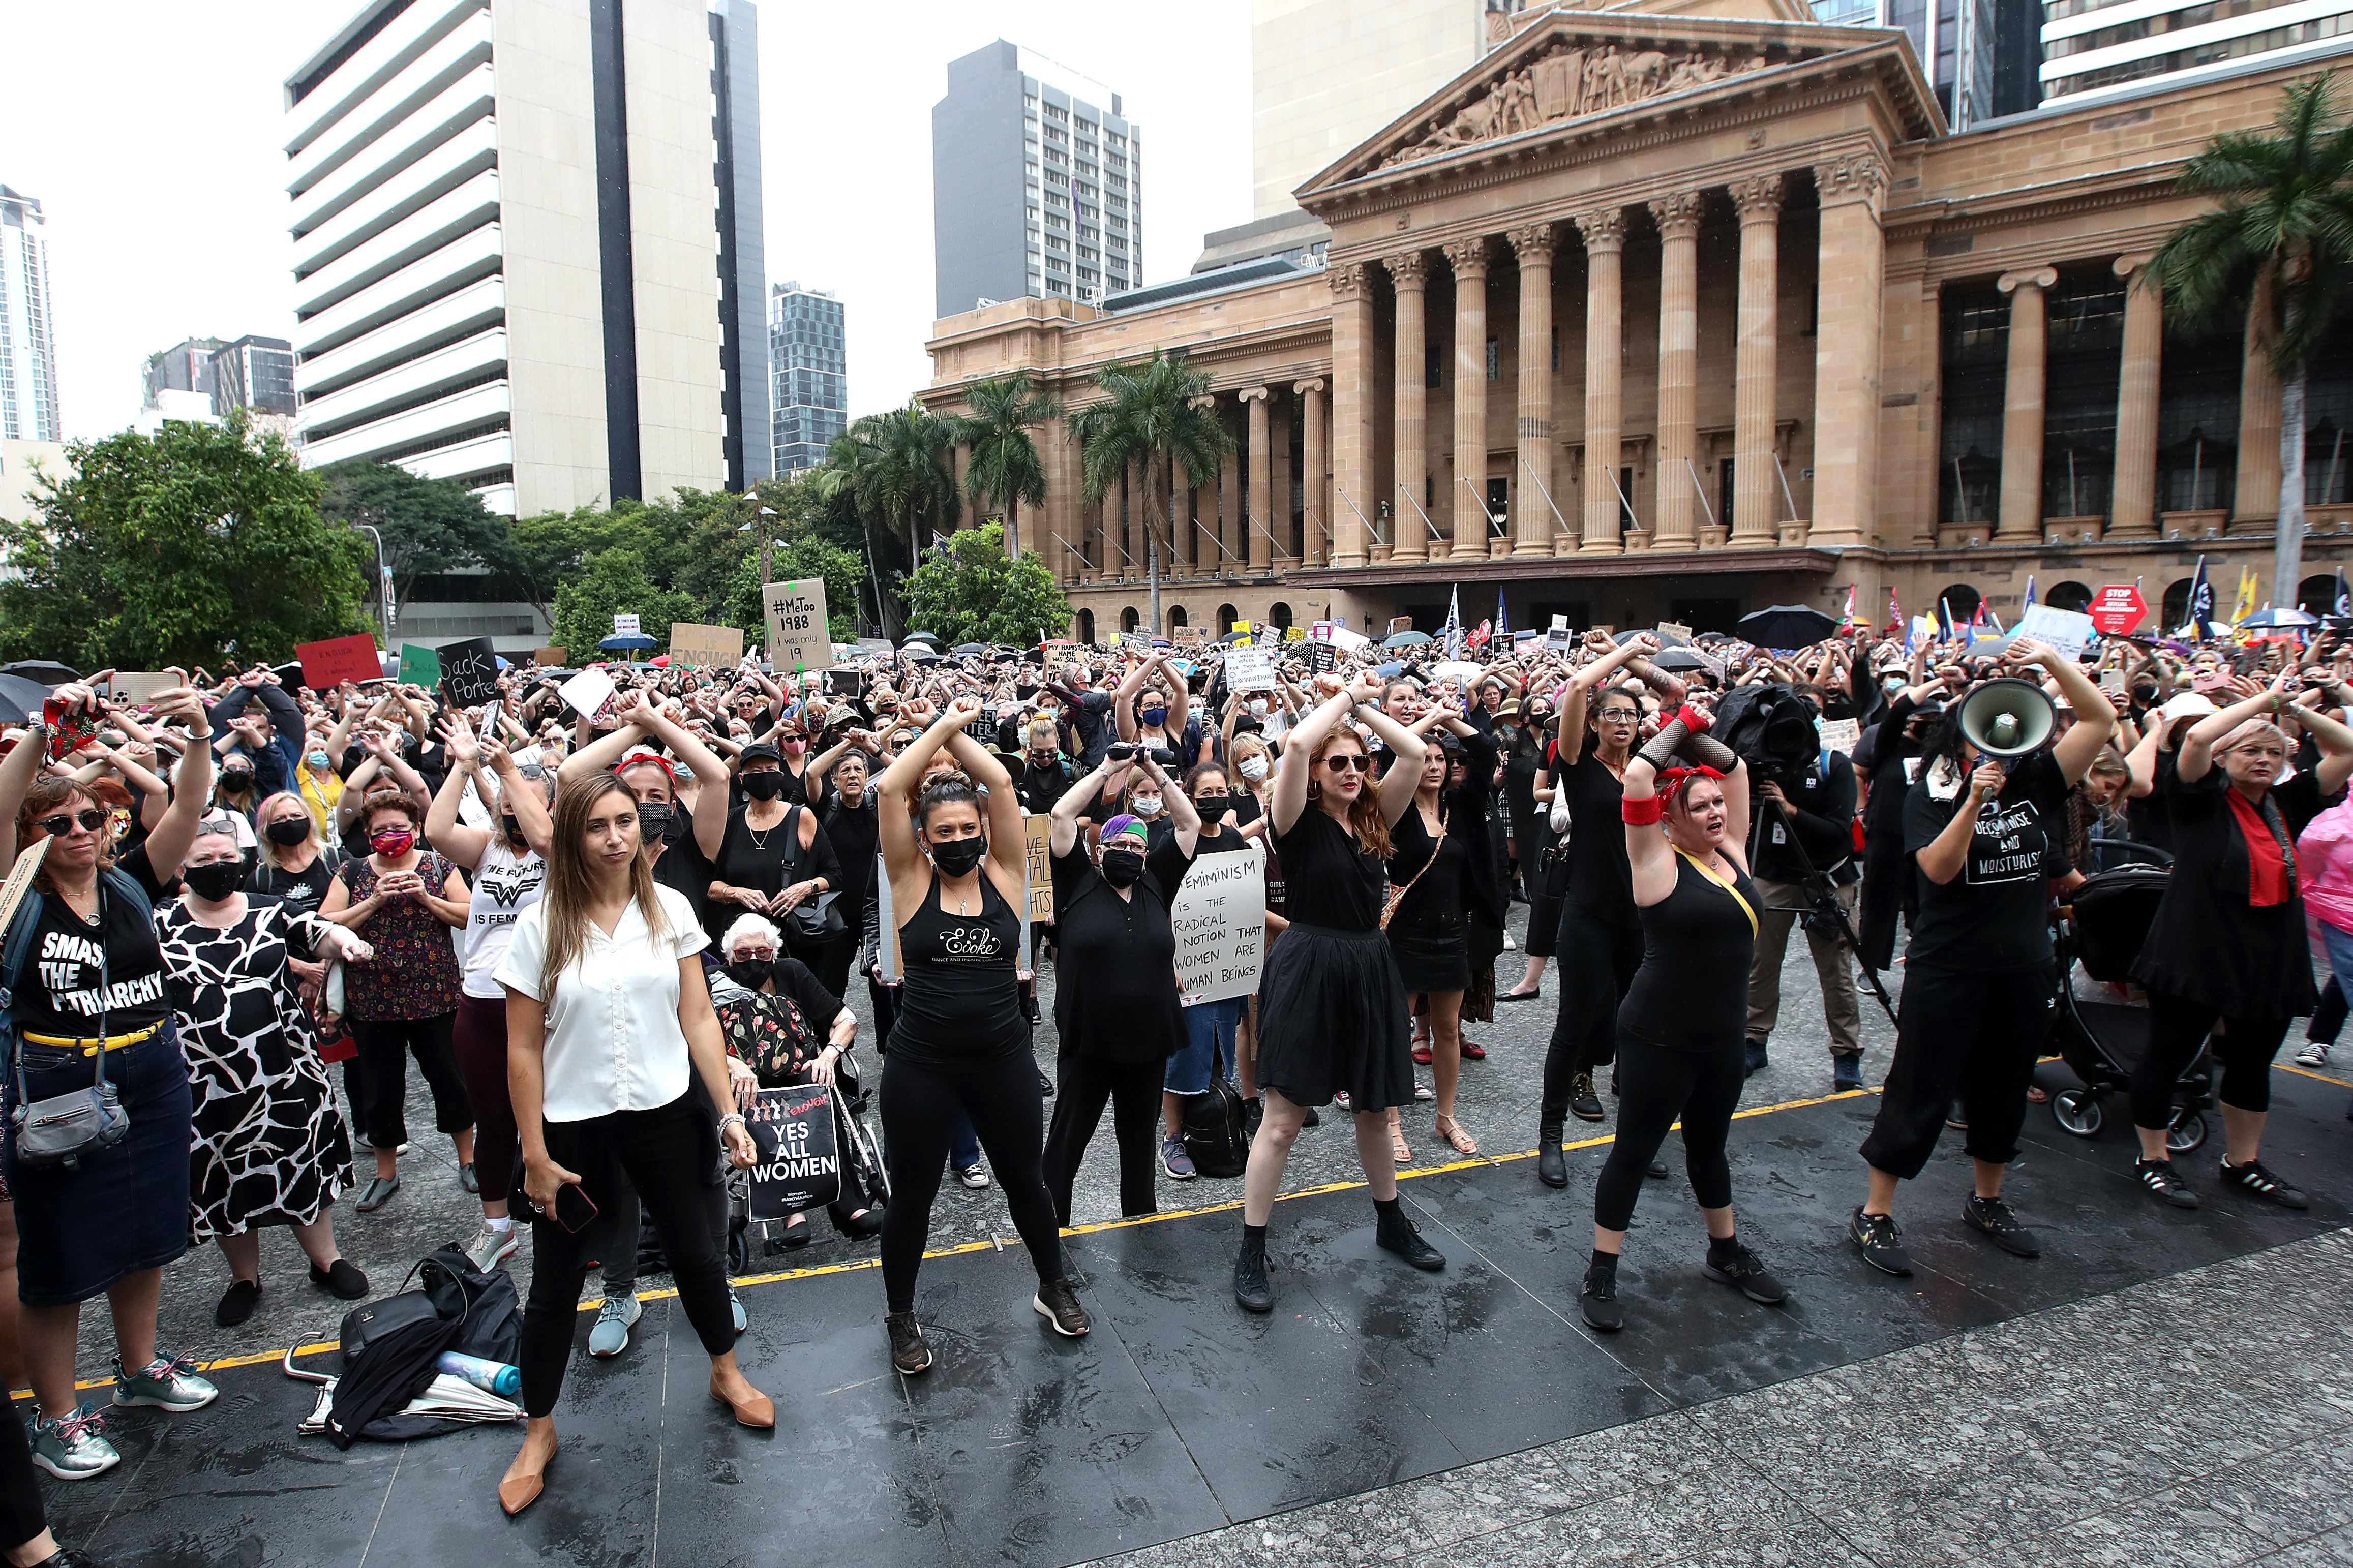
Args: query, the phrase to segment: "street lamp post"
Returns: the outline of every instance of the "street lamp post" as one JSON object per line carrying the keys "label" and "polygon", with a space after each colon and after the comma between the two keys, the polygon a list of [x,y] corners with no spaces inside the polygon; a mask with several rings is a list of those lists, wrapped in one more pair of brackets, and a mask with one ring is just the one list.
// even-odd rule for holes
{"label": "street lamp post", "polygon": [[374,542],[377,559],[380,604],[382,615],[386,652],[391,651],[396,613],[393,601],[391,574],[385,558],[384,546],[379,531],[374,525],[357,524],[358,528],[370,534]]}

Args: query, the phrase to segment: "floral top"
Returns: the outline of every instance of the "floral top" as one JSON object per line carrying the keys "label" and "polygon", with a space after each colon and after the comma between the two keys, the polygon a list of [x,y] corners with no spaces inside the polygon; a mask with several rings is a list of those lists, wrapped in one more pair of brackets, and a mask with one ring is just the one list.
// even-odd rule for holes
{"label": "floral top", "polygon": [[715,978],[712,993],[728,1054],[751,1065],[763,1089],[806,1083],[808,1065],[825,1049],[833,1022],[843,1008],[804,963],[787,957],[776,962],[774,994],[752,991]]}
{"label": "floral top", "polygon": [[[349,1016],[363,1021],[419,1019],[456,1012],[463,982],[450,926],[423,904],[403,900],[385,904],[355,932],[374,947],[375,956],[369,963],[348,962],[344,967],[345,1006]],[[364,901],[374,893],[379,877],[369,857],[346,860],[336,871],[353,904]],[[438,853],[419,855],[416,871],[427,889],[438,896],[456,867]]]}

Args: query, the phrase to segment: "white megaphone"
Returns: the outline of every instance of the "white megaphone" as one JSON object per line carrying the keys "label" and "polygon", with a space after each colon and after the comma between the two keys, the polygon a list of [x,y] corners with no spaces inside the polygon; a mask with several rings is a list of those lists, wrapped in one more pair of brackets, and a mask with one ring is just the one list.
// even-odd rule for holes
{"label": "white megaphone", "polygon": [[1964,738],[1983,756],[2005,762],[2035,752],[2050,742],[2057,728],[2057,706],[2038,684],[2017,679],[2000,679],[1984,683],[1968,693],[1960,704],[1959,721]]}

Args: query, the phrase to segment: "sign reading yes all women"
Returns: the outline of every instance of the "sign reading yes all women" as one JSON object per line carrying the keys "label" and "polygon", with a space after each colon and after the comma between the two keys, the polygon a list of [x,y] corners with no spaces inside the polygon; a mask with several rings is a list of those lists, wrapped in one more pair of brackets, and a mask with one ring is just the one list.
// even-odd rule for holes
{"label": "sign reading yes all women", "polygon": [[839,1195],[841,1176],[835,1130],[832,1090],[827,1086],[797,1086],[761,1089],[745,1125],[755,1144],[756,1158],[750,1171],[750,1219],[754,1223],[782,1221],[794,1213],[832,1203]]}
{"label": "sign reading yes all women", "polygon": [[1187,872],[1170,910],[1176,942],[1176,963],[1185,1006],[1255,993],[1264,953],[1265,908],[1264,852],[1254,843],[1244,852],[1201,856]]}

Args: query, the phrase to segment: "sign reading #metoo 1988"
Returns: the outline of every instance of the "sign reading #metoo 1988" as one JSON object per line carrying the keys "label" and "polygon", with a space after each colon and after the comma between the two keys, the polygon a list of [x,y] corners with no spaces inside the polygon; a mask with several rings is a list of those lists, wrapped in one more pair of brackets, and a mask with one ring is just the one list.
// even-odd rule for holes
{"label": "sign reading #metoo 1988", "polygon": [[779,675],[831,668],[834,662],[828,625],[825,582],[819,579],[766,584],[763,594],[770,647],[768,650],[772,669]]}
{"label": "sign reading #metoo 1988", "polygon": [[834,1123],[833,1090],[822,1085],[760,1089],[746,1124],[758,1153],[750,1173],[752,1222],[781,1222],[793,1213],[829,1204],[839,1196],[841,1177]]}
{"label": "sign reading #metoo 1988", "polygon": [[1264,950],[1265,885],[1263,851],[1254,842],[1243,852],[1199,856],[1186,874],[1170,910],[1176,942],[1176,963],[1185,1006],[1252,994],[1257,990]]}

